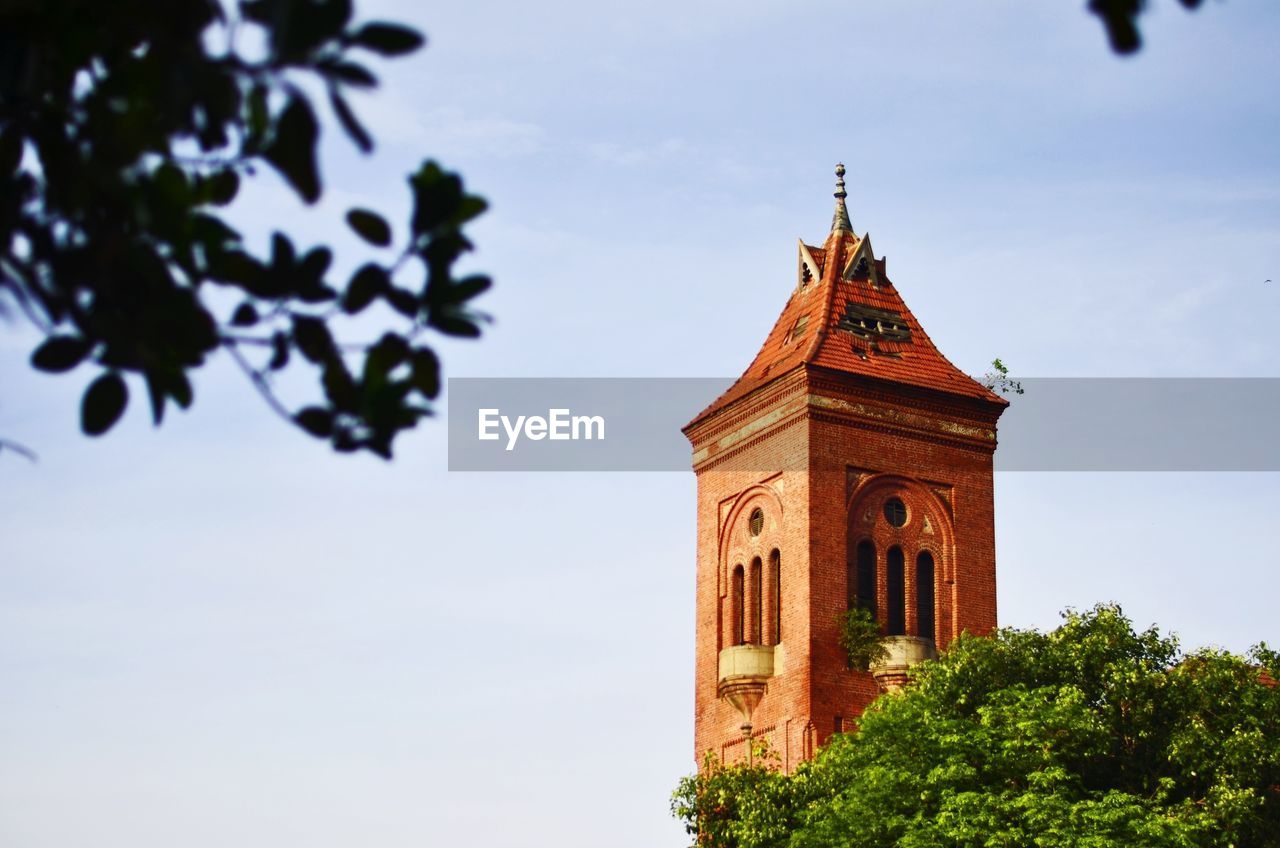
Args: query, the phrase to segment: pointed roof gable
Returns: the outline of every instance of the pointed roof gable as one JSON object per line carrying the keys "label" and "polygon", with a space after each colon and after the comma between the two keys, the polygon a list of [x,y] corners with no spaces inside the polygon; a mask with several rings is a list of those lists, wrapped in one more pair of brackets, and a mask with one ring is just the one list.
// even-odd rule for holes
{"label": "pointed roof gable", "polygon": [[1008,402],[956,367],[936,348],[887,276],[885,259],[873,256],[869,233],[860,237],[852,231],[844,205],[842,167],[840,167],[834,228],[821,248],[800,243],[797,285],[757,355],[739,379],[686,426],[686,431],[711,415],[799,367],[811,366],[1003,405]]}

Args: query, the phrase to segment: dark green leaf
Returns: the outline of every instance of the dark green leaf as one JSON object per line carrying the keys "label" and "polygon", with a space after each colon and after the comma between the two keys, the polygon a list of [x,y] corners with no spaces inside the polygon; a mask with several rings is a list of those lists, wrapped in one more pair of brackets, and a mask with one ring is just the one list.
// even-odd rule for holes
{"label": "dark green leaf", "polygon": [[1113,50],[1120,54],[1128,54],[1137,51],[1142,43],[1136,24],[1138,15],[1142,9],[1142,0],[1090,0],[1088,7],[1092,12],[1102,18]]}
{"label": "dark green leaf", "polygon": [[357,405],[358,395],[355,383],[342,358],[334,356],[326,363],[322,375],[322,383],[326,396],[337,409],[345,411],[353,411]]}
{"label": "dark green leaf", "polygon": [[301,258],[297,270],[296,291],[300,299],[306,303],[319,303],[329,301],[337,297],[337,292],[331,287],[325,284],[323,278],[332,261],[332,251],[326,247],[316,247]]}
{"label": "dark green leaf", "polygon": [[272,238],[272,269],[279,273],[291,273],[296,262],[296,255],[291,241],[283,233],[275,232]]}
{"label": "dark green leaf", "polygon": [[365,308],[378,296],[387,291],[390,283],[387,273],[382,267],[374,264],[365,264],[353,275],[343,301],[343,309],[350,314],[357,314]]}
{"label": "dark green leaf", "polygon": [[335,62],[321,66],[323,72],[331,78],[353,86],[371,88],[377,86],[377,78],[363,66],[349,62]]}
{"label": "dark green leaf", "polygon": [[83,432],[92,436],[98,436],[108,431],[121,416],[127,404],[128,396],[127,388],[122,378],[116,372],[107,372],[95,380],[86,391],[82,401],[81,424]]}
{"label": "dark green leaf", "polygon": [[489,289],[492,284],[491,279],[485,276],[475,275],[462,279],[449,288],[452,302],[461,303],[471,299]]}
{"label": "dark green leaf", "polygon": [[473,195],[468,195],[461,200],[458,206],[454,219],[456,223],[460,225],[478,216],[488,209],[488,203],[481,197]]}
{"label": "dark green leaf", "polygon": [[259,316],[255,307],[250,302],[244,302],[237,307],[234,313],[231,321],[232,325],[245,327],[254,325],[259,321]]}
{"label": "dark green leaf", "polygon": [[210,253],[208,257],[209,273],[212,280],[242,286],[252,293],[262,297],[269,297],[275,294],[266,283],[269,276],[255,258],[243,252],[218,250]]}
{"label": "dark green leaf", "polygon": [[82,362],[91,349],[91,343],[83,338],[67,336],[55,336],[49,338],[34,351],[31,358],[32,366],[39,370],[54,373],[60,373],[70,370]]}
{"label": "dark green leaf", "polygon": [[288,364],[290,353],[289,337],[284,332],[277,332],[272,337],[273,354],[268,366],[269,370],[276,371],[284,368]]}
{"label": "dark green leaf", "polygon": [[337,298],[337,292],[331,287],[321,283],[317,283],[298,290],[298,297],[305,303],[312,304],[323,303]]}
{"label": "dark green leaf", "polygon": [[298,348],[307,359],[314,363],[320,363],[326,360],[333,352],[333,342],[332,337],[326,325],[321,319],[303,316],[294,316],[293,321],[294,337]]}
{"label": "dark green leaf", "polygon": [[416,318],[421,311],[422,305],[419,299],[409,291],[399,287],[390,286],[385,293],[386,300],[396,311],[408,318]]}
{"label": "dark green leaf", "polygon": [[154,425],[159,426],[162,422],[166,397],[163,374],[149,371],[144,374],[153,417]]}
{"label": "dark green leaf", "polygon": [[346,0],[261,0],[257,2],[242,2],[241,7],[246,17],[262,25],[269,35],[274,61],[283,64],[307,64],[312,54],[341,33],[350,15],[350,1]]}
{"label": "dark green leaf", "polygon": [[339,94],[336,88],[330,88],[330,103],[344,130],[361,151],[365,153],[371,152],[374,146],[372,139],[356,117],[344,98]]}
{"label": "dark green leaf", "polygon": [[394,369],[408,359],[410,351],[407,341],[402,337],[393,333],[385,333],[377,343],[370,348],[365,360],[364,377],[366,381],[382,379]]}
{"label": "dark green leaf", "polygon": [[241,0],[240,5],[241,12],[247,20],[264,25],[272,25],[274,16],[280,8],[279,0]]}
{"label": "dark green leaf", "polygon": [[15,126],[7,126],[0,133],[0,176],[7,176],[16,172],[21,162],[24,144],[22,134]]}
{"label": "dark green leaf", "polygon": [[317,162],[316,146],[318,135],[318,127],[309,102],[304,97],[294,96],[290,100],[277,122],[273,139],[262,155],[276,168],[307,203],[313,203],[320,197],[321,188]]}
{"label": "dark green leaf", "polygon": [[295,415],[295,422],[303,429],[317,438],[326,438],[331,435],[333,428],[333,414],[329,410],[319,407],[312,406],[303,409]]}
{"label": "dark green leaf", "polygon": [[190,186],[185,173],[174,164],[166,162],[156,169],[153,175],[154,183],[164,200],[174,206],[187,206],[190,202]]}
{"label": "dark green leaf", "polygon": [[478,325],[468,317],[454,314],[442,313],[433,313],[429,321],[430,325],[447,335],[470,338],[478,337],[481,333]]}
{"label": "dark green leaf", "polygon": [[309,5],[308,13],[316,19],[315,26],[319,40],[328,40],[338,36],[349,21],[352,13],[352,7],[351,0],[321,0],[317,2],[312,1]]}
{"label": "dark green leaf", "polygon": [[412,379],[414,387],[424,396],[430,399],[436,398],[440,390],[440,364],[438,358],[430,348],[422,347],[413,350],[410,360],[412,369]]}
{"label": "dark green leaf", "polygon": [[234,199],[238,191],[239,185],[239,178],[235,171],[230,169],[225,169],[214,174],[208,178],[209,184],[209,201],[215,205],[226,205]]}
{"label": "dark green leaf", "polygon": [[185,373],[181,371],[176,371],[169,375],[166,384],[168,394],[182,410],[189,408],[193,399],[193,392],[189,381]]}
{"label": "dark green leaf", "polygon": [[203,213],[196,213],[191,216],[191,228],[192,236],[208,247],[219,247],[240,241],[240,234],[219,218]]}
{"label": "dark green leaf", "polygon": [[446,220],[459,201],[462,193],[461,184],[457,177],[444,171],[433,161],[427,161],[409,178],[414,197],[414,206],[411,222],[412,231],[416,235],[429,233],[439,224]]}
{"label": "dark green leaf", "polygon": [[420,48],[425,42],[424,37],[415,30],[395,24],[377,22],[367,24],[348,38],[351,44],[363,47],[385,56],[395,56],[412,52]]}
{"label": "dark green leaf", "polygon": [[246,121],[250,148],[255,149],[257,144],[264,138],[269,128],[268,89],[264,84],[257,84],[252,89],[247,101],[247,112]]}
{"label": "dark green leaf", "polygon": [[299,274],[308,281],[319,282],[328,268],[332,261],[332,251],[325,247],[317,247],[305,254],[299,263]]}
{"label": "dark green leaf", "polygon": [[377,213],[370,210],[357,208],[349,211],[346,217],[349,226],[366,241],[376,246],[384,247],[390,245],[392,240],[392,234],[389,226],[385,219]]}

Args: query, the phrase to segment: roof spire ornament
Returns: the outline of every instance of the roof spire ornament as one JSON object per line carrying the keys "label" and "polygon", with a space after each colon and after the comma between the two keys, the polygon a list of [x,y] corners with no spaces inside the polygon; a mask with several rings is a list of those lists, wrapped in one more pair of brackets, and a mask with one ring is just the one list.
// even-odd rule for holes
{"label": "roof spire ornament", "polygon": [[837,178],[836,187],[834,194],[836,201],[831,232],[835,233],[842,230],[852,233],[853,229],[845,202],[847,195],[844,179],[845,167],[842,163],[838,163],[835,170]]}

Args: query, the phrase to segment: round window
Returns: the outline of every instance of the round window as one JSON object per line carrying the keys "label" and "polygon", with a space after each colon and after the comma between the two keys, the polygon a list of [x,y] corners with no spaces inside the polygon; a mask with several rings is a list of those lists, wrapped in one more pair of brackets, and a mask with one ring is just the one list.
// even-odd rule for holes
{"label": "round window", "polygon": [[891,526],[898,528],[904,526],[907,520],[907,511],[905,506],[901,499],[894,497],[886,501],[884,507],[884,514],[886,519]]}
{"label": "round window", "polygon": [[751,536],[758,536],[763,531],[764,519],[763,511],[759,508],[755,508],[749,516],[749,531]]}

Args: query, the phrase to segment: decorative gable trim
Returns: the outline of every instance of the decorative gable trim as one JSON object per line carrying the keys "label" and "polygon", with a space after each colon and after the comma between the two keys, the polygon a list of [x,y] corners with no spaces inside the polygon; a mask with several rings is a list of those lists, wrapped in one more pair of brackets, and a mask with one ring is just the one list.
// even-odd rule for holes
{"label": "decorative gable trim", "polygon": [[868,280],[873,285],[878,287],[881,281],[881,277],[871,244],[869,232],[862,238],[857,247],[850,256],[842,272],[842,278],[848,280]]}
{"label": "decorative gable trim", "polygon": [[819,281],[821,277],[821,271],[817,262],[808,248],[802,240],[798,240],[799,248],[797,288],[802,289]]}

